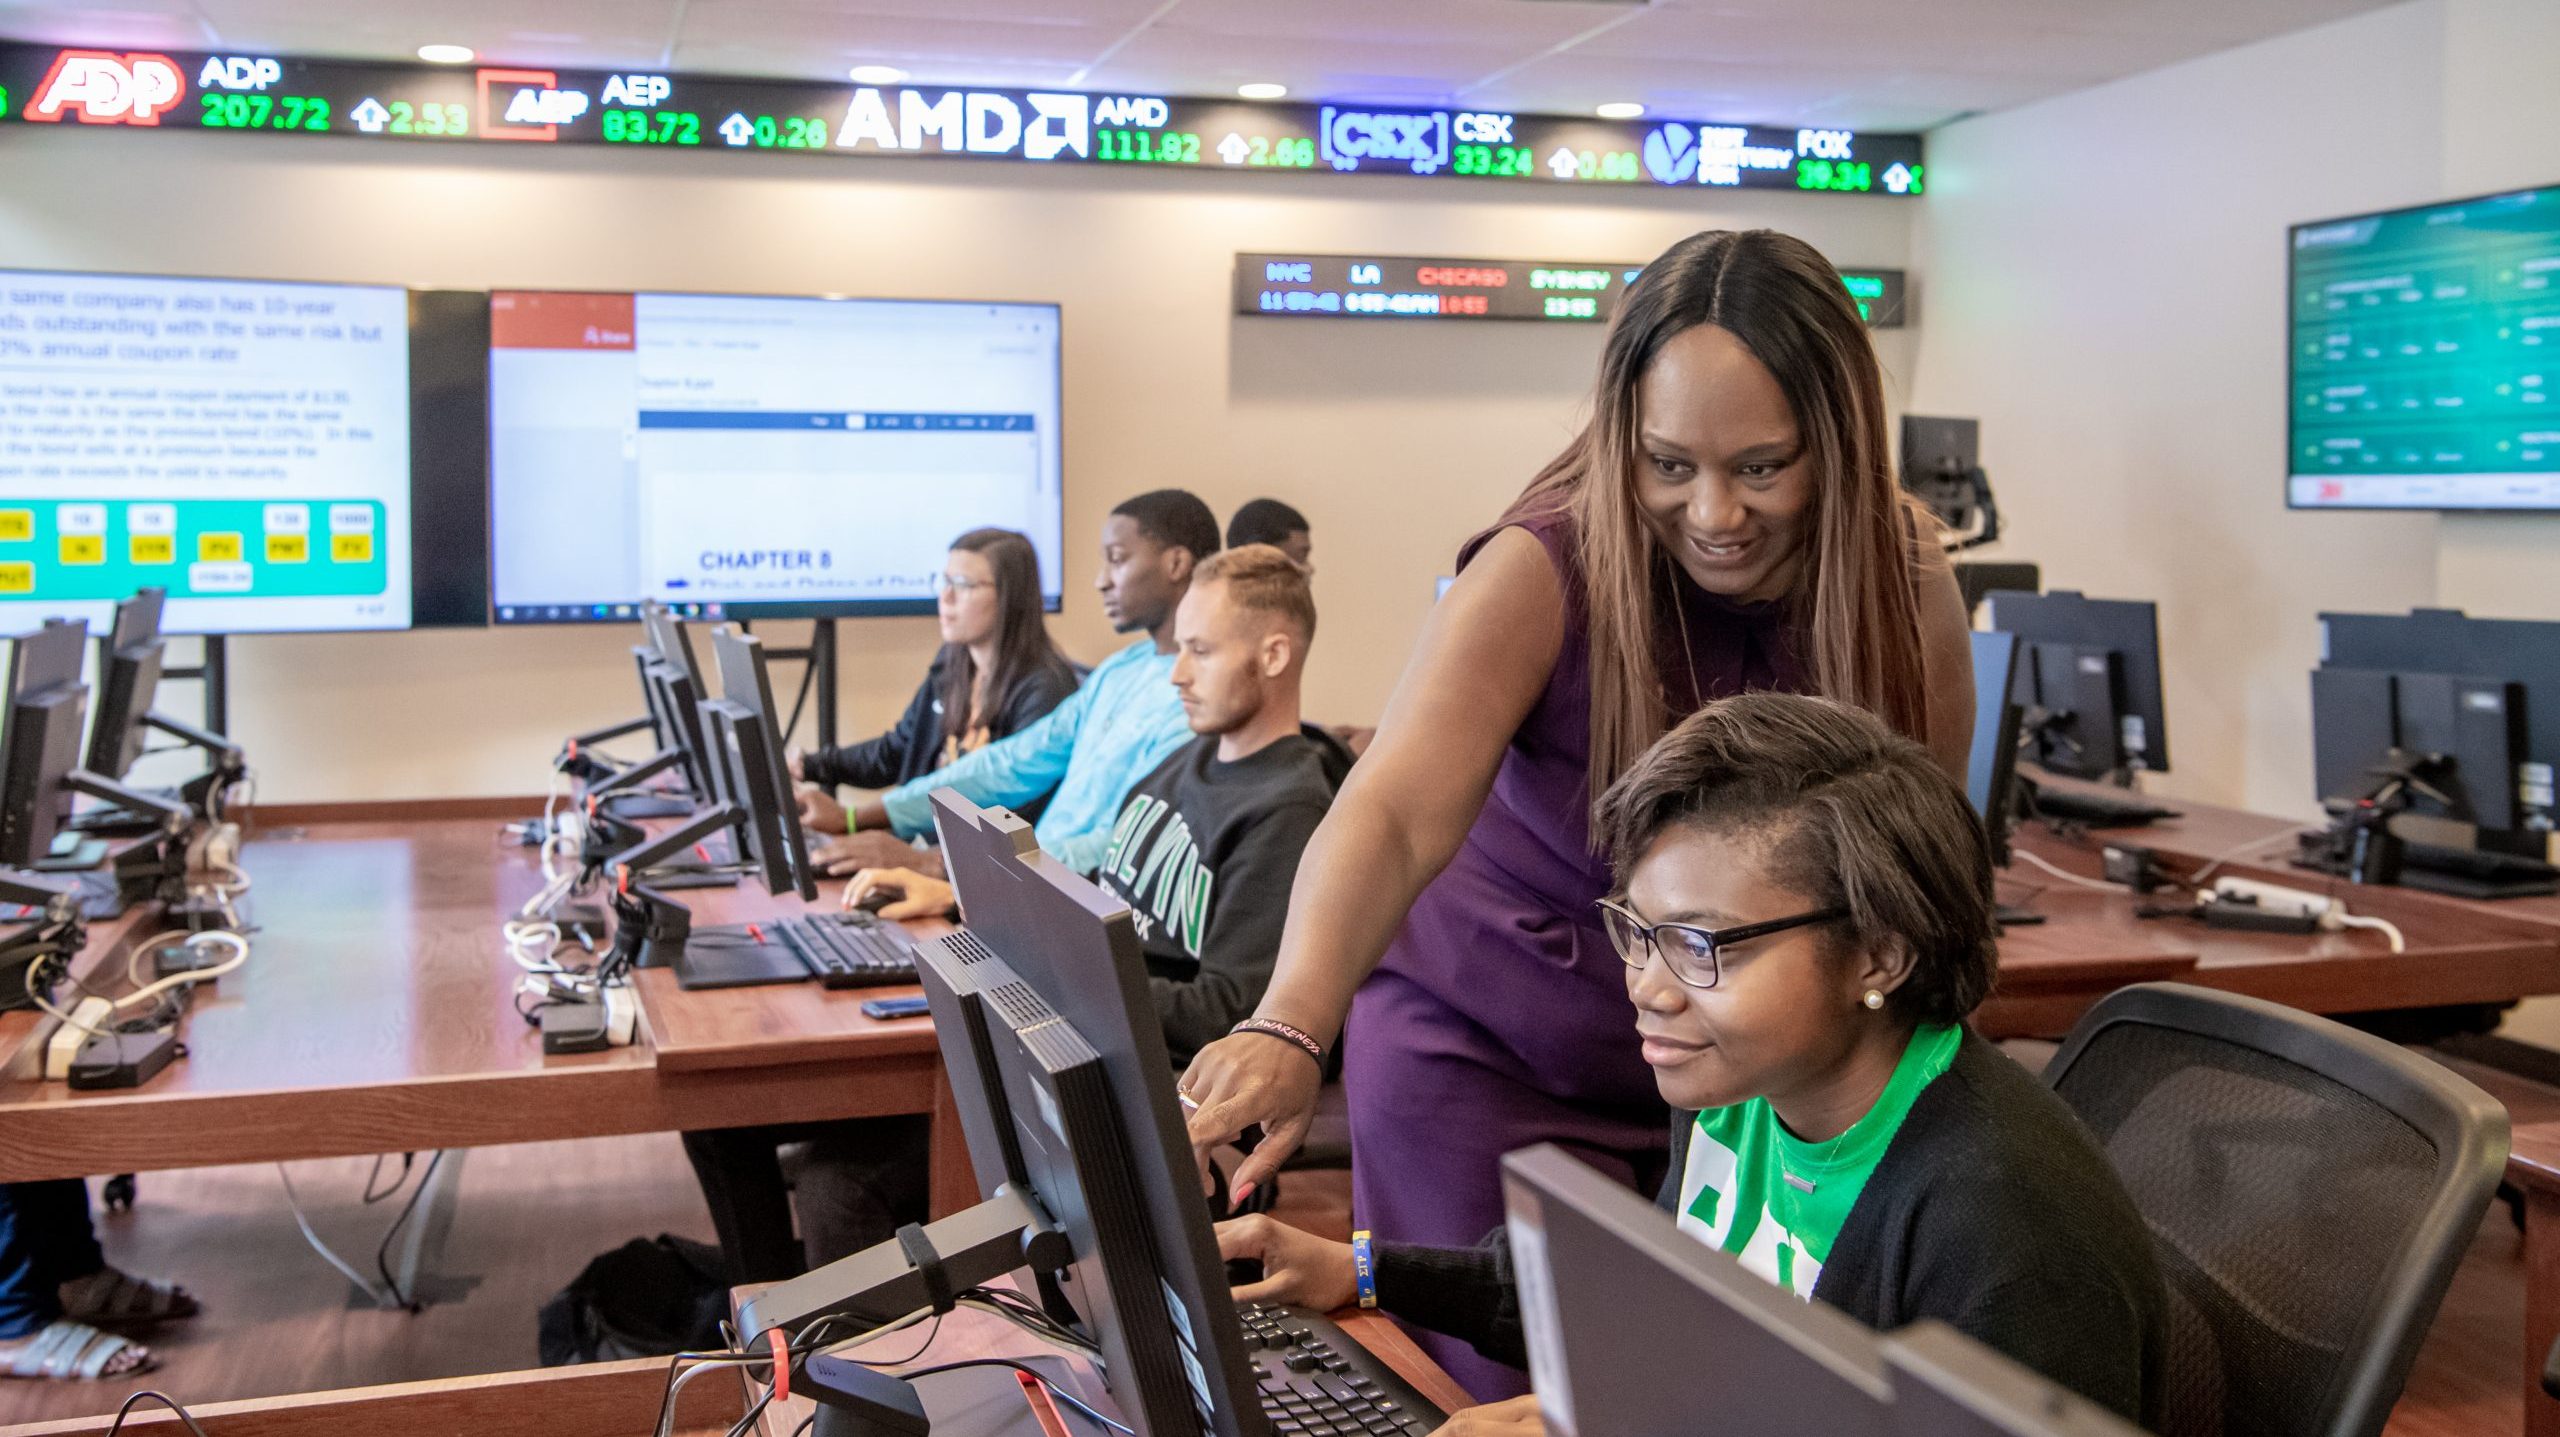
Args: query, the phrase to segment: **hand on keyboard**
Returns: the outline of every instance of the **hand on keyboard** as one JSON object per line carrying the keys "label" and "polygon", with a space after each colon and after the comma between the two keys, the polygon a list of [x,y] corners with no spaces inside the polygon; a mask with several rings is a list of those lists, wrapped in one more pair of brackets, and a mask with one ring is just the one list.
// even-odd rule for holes
{"label": "hand on keyboard", "polygon": [[1546,1432],[1537,1398],[1532,1394],[1478,1407],[1465,1409],[1451,1415],[1447,1423],[1437,1429],[1438,1437],[1538,1437]]}
{"label": "hand on keyboard", "polygon": [[1350,1304],[1358,1293],[1351,1245],[1333,1242],[1257,1214],[1215,1224],[1221,1259],[1259,1261],[1263,1270],[1262,1280],[1235,1289],[1235,1300],[1242,1302],[1298,1307],[1324,1313]]}

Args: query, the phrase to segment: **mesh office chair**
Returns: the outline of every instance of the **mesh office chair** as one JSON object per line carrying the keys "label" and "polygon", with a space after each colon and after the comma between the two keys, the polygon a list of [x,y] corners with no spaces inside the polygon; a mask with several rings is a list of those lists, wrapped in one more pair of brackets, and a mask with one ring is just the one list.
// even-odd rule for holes
{"label": "mesh office chair", "polygon": [[2430,1061],[2342,1025],[2264,1001],[2177,984],[2142,984],[2110,995],[2083,1017],[2045,1071],[2047,1083],[2091,1127],[2151,1230],[2171,1303],[2161,1433],[2166,1437],[2368,1437],[2380,1433],[2505,1165],[2510,1131],[2503,1106],[2472,1084]]}

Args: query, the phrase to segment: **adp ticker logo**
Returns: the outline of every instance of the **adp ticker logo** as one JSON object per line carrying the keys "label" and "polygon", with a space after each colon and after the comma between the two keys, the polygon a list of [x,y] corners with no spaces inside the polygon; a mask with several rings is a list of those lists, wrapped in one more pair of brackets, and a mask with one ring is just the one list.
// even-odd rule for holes
{"label": "adp ticker logo", "polygon": [[1655,181],[1668,185],[1688,184],[1696,179],[1700,163],[1700,146],[1698,134],[1691,126],[1675,121],[1660,125],[1647,135],[1641,147],[1641,156],[1647,171]]}
{"label": "adp ticker logo", "polygon": [[1322,155],[1336,171],[1355,171],[1367,163],[1402,163],[1415,174],[1430,175],[1448,164],[1450,156],[1450,116],[1447,111],[1397,112],[1351,110],[1322,106],[1319,118],[1319,142]]}
{"label": "adp ticker logo", "polygon": [[176,62],[156,52],[122,54],[91,50],[63,50],[38,86],[23,116],[30,121],[59,122],[67,113],[84,123],[157,126],[162,113],[177,104],[186,93],[186,82]]}

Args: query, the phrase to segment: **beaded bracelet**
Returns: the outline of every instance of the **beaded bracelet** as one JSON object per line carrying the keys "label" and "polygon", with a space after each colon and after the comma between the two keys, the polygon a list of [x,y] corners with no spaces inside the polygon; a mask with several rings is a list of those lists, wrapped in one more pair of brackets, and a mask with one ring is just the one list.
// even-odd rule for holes
{"label": "beaded bracelet", "polygon": [[1359,1230],[1352,1234],[1355,1279],[1357,1288],[1357,1306],[1366,1309],[1375,1309],[1378,1304],[1375,1267],[1371,1231]]}
{"label": "beaded bracelet", "polygon": [[1325,1049],[1318,1041],[1305,1031],[1287,1023],[1265,1018],[1253,1017],[1239,1022],[1230,1030],[1232,1034],[1257,1033],[1287,1041],[1301,1049],[1322,1068],[1325,1061]]}

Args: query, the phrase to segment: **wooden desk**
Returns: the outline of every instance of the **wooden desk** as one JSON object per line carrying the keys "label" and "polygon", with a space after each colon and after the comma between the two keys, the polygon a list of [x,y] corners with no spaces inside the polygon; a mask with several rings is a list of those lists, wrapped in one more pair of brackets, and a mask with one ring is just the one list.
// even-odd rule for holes
{"label": "wooden desk", "polygon": [[[642,1042],[603,1053],[550,1057],[514,1007],[515,968],[498,929],[543,883],[534,851],[502,843],[491,820],[314,824],[252,841],[241,861],[255,883],[244,915],[255,927],[250,963],[197,999],[183,1029],[190,1054],[136,1090],[81,1093],[41,1081],[34,1014],[7,1014],[0,1029],[0,1181],[889,1114],[949,1112],[928,1020],[880,1023],[859,1014],[861,1000],[915,988],[831,992],[810,984],[686,994],[661,970],[641,974]],[[775,899],[752,884],[682,895],[704,923],[801,912],[797,899]],[[130,918],[97,931],[76,970],[120,982],[143,921]],[[936,1122],[937,1201],[974,1199],[956,1122]]]}
{"label": "wooden desk", "polygon": [[[2003,875],[2002,896],[2011,901],[2029,885],[2039,888],[2030,905],[2047,916],[2046,924],[2013,928],[2001,939],[1999,987],[1976,1019],[1989,1037],[2058,1037],[2100,997],[2127,983],[2168,979],[2244,993],[2326,1015],[2400,1008],[2503,1002],[2560,991],[2560,926],[2508,911],[2509,905],[2476,904],[2395,888],[2360,888],[2300,870],[2228,862],[2218,871],[2345,897],[2356,914],[2389,920],[2402,930],[2408,951],[2394,955],[2380,933],[2354,930],[2305,936],[2210,928],[2187,918],[2138,918],[2138,908],[2175,902],[2172,893],[2145,898],[2076,887],[2020,861]],[[2187,842],[2203,834],[2215,854],[2292,827],[2279,820],[2191,813]],[[2020,831],[2015,846],[2085,878],[2100,876],[2096,847],[2075,845],[2037,827]],[[2162,833],[2140,829],[2123,836],[2172,853]]]}

